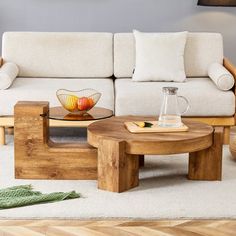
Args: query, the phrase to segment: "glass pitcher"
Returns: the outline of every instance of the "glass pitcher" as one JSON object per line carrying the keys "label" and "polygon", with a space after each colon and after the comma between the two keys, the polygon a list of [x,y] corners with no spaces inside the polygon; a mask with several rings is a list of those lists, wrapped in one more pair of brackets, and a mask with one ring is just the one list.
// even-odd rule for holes
{"label": "glass pitcher", "polygon": [[[177,95],[178,88],[176,87],[163,87],[163,91],[164,97],[162,104],[159,118],[158,123],[159,126],[164,127],[171,127],[175,128],[180,127],[183,125],[181,119],[181,115],[185,114],[188,110],[190,106],[188,101],[185,97]],[[179,106],[179,99],[183,99],[186,104],[186,109],[182,112],[180,111]]]}

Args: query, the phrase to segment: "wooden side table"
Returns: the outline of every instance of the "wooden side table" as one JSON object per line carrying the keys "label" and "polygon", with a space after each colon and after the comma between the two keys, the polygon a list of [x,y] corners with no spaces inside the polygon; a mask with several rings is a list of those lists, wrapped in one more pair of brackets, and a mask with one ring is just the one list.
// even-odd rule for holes
{"label": "wooden side table", "polygon": [[158,154],[163,155],[183,153],[189,153],[189,169],[188,178],[191,180],[221,180],[222,170],[222,154],[223,128],[218,127],[214,129],[210,126],[202,123],[184,120],[184,122],[189,128],[189,132],[134,134],[130,133],[124,126],[124,121],[156,120],[152,117],[129,117],[115,117],[89,125],[88,130],[88,143],[97,148],[98,148],[98,188],[114,192],[123,192],[139,185],[139,180],[139,159],[140,155],[147,155]]}
{"label": "wooden side table", "polygon": [[52,108],[50,115],[49,102],[18,102],[15,106],[15,122],[14,131],[15,153],[15,177],[23,179],[90,179],[92,180],[97,179],[97,149],[86,143],[56,143],[49,139],[49,118],[60,120],[66,120],[69,122],[75,122],[77,127],[80,121],[83,127],[83,122],[93,122],[97,119],[103,119],[112,116],[112,111],[104,108],[97,108],[93,110],[86,116],[84,118],[69,114],[62,108]]}

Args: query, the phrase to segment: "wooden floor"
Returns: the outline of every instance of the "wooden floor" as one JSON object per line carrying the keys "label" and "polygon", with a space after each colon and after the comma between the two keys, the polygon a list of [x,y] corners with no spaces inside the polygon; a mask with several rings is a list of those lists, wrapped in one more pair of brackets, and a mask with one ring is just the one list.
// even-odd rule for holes
{"label": "wooden floor", "polygon": [[70,221],[58,220],[33,220],[25,221],[21,220],[17,221],[11,220],[0,220],[0,236],[45,236],[43,235],[52,236],[124,236],[195,236],[236,236],[236,221],[230,221],[226,220],[218,221],[193,221],[189,220],[169,221],[84,221],[74,220]]}

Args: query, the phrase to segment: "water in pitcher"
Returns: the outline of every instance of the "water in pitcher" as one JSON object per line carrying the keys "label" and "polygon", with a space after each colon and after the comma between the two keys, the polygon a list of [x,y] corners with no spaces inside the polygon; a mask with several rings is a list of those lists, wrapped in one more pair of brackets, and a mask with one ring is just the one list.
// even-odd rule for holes
{"label": "water in pitcher", "polygon": [[[175,128],[180,127],[183,125],[181,119],[181,114],[182,114],[186,113],[189,108],[189,103],[187,99],[185,97],[177,95],[178,88],[176,87],[163,87],[163,100],[162,104],[159,118],[158,123],[159,126],[168,128],[169,127]],[[180,99],[184,100],[186,104],[186,108],[184,112],[181,112],[179,108],[179,99]]]}
{"label": "water in pitcher", "polygon": [[177,115],[162,115],[159,119],[158,124],[159,126],[164,127],[170,127],[174,128],[181,127],[183,125],[181,119],[181,117]]}

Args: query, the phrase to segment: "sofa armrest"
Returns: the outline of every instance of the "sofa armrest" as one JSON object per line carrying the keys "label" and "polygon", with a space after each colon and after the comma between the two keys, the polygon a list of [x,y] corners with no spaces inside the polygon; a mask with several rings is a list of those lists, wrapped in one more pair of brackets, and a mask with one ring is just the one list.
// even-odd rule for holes
{"label": "sofa armrest", "polygon": [[17,76],[19,72],[19,69],[17,65],[13,63],[9,62],[5,63],[4,63],[0,69],[0,90],[4,90],[9,88],[12,84]]}
{"label": "sofa armrest", "polygon": [[[224,60],[223,64],[226,69],[233,75],[235,82],[236,85],[236,68],[236,67],[229,59],[225,58],[224,59]],[[236,87],[235,85],[235,89],[234,87],[235,95],[236,93]]]}

